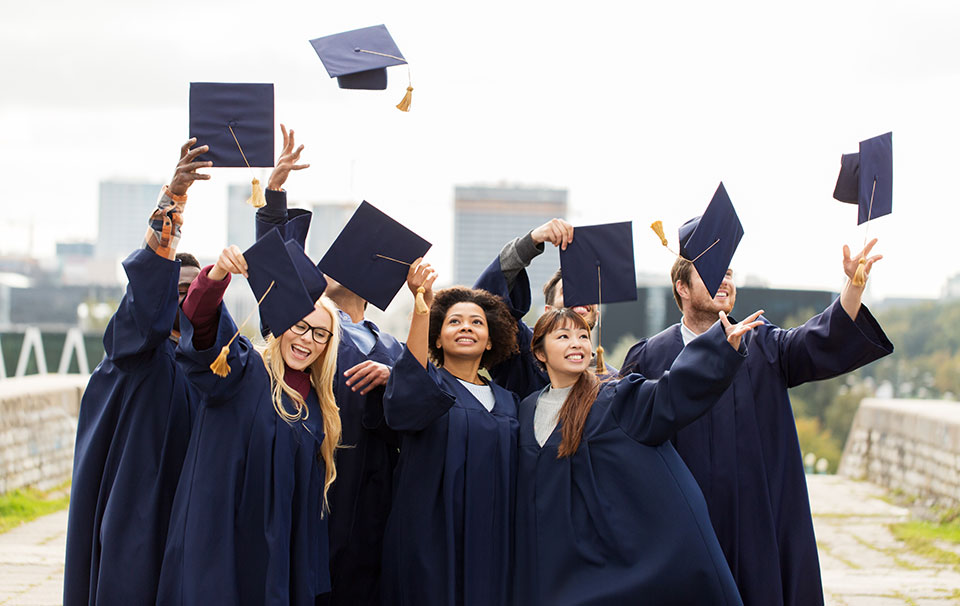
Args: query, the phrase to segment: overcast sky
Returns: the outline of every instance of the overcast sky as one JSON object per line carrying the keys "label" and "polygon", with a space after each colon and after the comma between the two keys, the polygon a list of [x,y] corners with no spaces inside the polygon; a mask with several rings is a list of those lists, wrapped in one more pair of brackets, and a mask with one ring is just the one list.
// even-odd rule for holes
{"label": "overcast sky", "polygon": [[[868,224],[886,258],[873,270],[872,296],[937,297],[946,278],[960,272],[956,227],[960,222],[960,195],[953,183],[960,165],[960,4],[953,2],[506,2],[271,2],[229,1],[143,3],[109,0],[78,2],[34,0],[2,3],[0,19],[0,157],[4,170],[2,253],[52,254],[55,240],[96,238],[97,184],[107,178],[168,180],[187,134],[189,81],[275,82],[278,147],[280,121],[294,128],[312,168],[292,176],[286,185],[292,199],[370,201],[436,244],[430,256],[448,278],[452,272],[452,205],[454,185],[505,182],[568,188],[574,225],[633,219],[638,270],[667,273],[672,260],[646,225],[661,218],[675,241],[676,227],[703,210],[720,181],[724,181],[746,233],[733,263],[737,276],[759,275],[775,286],[839,289],[841,246],[861,247],[865,231],[856,225],[856,208],[831,199],[842,153],[856,152],[859,140],[894,131],[894,214]],[[405,68],[391,68],[387,91],[338,90],[308,43],[309,38],[385,23],[411,66],[415,90],[409,115],[394,109],[406,87]],[[247,169],[212,169],[213,179],[192,188],[181,248],[213,256],[225,245],[225,184],[250,180]]]}

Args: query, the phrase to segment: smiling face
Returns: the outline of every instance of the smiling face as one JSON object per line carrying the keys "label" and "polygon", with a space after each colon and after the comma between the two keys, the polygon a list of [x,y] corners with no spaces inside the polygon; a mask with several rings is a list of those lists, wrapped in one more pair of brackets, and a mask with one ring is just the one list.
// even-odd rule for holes
{"label": "smiling face", "polygon": [[[595,325],[597,320],[597,305],[591,305],[587,306],[577,306],[570,308],[583,318],[592,329]],[[545,305],[545,311],[550,311],[551,309],[564,307],[563,292],[563,284],[561,279],[556,284],[554,292],[553,305]]]}
{"label": "smiling face", "polygon": [[[282,357],[287,366],[295,370],[305,371],[325,351],[327,344],[321,344],[316,342],[313,337],[313,330],[307,329],[302,335],[298,334],[291,327],[280,336],[280,349]],[[303,318],[302,322],[312,327],[323,329],[331,334],[333,325],[332,319],[327,310],[318,305],[310,314]]]}
{"label": "smiling face", "polygon": [[557,383],[562,387],[573,383],[591,365],[592,349],[589,331],[581,326],[577,326],[568,321],[546,334],[542,342],[542,347],[536,350],[535,355],[546,367],[552,383]]}
{"label": "smiling face", "polygon": [[[719,311],[730,314],[735,303],[736,293],[736,288],[733,281],[733,270],[728,269],[715,297],[711,297],[699,274],[695,271],[690,272],[690,286],[682,285],[688,295],[684,299],[685,303],[684,310],[684,315],[708,314],[715,318]],[[682,286],[678,284],[678,293]]]}
{"label": "smiling face", "polygon": [[443,350],[444,359],[451,357],[474,360],[481,358],[484,352],[492,347],[489,337],[487,318],[482,308],[474,302],[460,302],[451,306],[447,311],[442,324],[436,348]]}

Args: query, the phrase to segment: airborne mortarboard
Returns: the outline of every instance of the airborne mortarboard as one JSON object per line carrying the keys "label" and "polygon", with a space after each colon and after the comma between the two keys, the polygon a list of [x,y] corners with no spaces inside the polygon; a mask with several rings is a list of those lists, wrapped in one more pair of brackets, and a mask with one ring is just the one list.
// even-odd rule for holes
{"label": "airborne mortarboard", "polygon": [[597,373],[605,373],[599,310],[600,304],[636,300],[637,296],[632,230],[632,221],[608,224],[574,227],[574,238],[560,254],[564,306],[568,308],[584,305],[598,304],[597,324],[598,332]]}
{"label": "airborne mortarboard", "polygon": [[[687,221],[678,230],[680,251],[678,256],[692,263],[711,296],[715,297],[728,269],[737,247],[744,233],[741,223],[722,182],[721,182],[703,214]],[[670,250],[660,221],[656,221],[651,226],[661,240],[662,245]]]}
{"label": "airborne mortarboard", "polygon": [[858,224],[892,213],[892,131],[860,142],[859,153],[845,154],[841,156],[841,167],[834,193],[834,198],[843,202],[858,204]]}
{"label": "airborne mortarboard", "polygon": [[[340,89],[385,90],[387,85],[387,67],[408,64],[384,24],[331,35],[310,40],[311,44],[325,67],[330,77],[337,77]],[[412,86],[408,86],[407,94],[397,107],[403,111],[409,111]]]}
{"label": "airborne mortarboard", "polygon": [[319,268],[345,287],[381,310],[385,310],[401,287],[405,284],[410,264],[427,253],[431,244],[369,203],[363,201],[319,263]]}
{"label": "airborne mortarboard", "polygon": [[[198,157],[196,161],[212,161],[214,167],[274,167],[274,93],[273,84],[224,83],[195,82],[190,84],[190,102],[189,135],[197,138],[197,145],[209,145],[209,151]],[[265,204],[263,191],[255,177],[252,181],[253,190],[249,203],[258,208]]]}

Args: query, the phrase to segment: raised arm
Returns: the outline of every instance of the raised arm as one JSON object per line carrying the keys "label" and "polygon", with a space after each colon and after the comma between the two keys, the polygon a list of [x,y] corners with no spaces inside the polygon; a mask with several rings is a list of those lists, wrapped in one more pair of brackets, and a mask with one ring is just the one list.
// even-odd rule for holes
{"label": "raised arm", "polygon": [[296,147],[293,129],[288,131],[282,123],[281,128],[283,136],[283,148],[267,183],[265,194],[266,205],[256,211],[256,240],[272,229],[279,228],[284,240],[294,239],[304,246],[312,213],[304,209],[288,209],[287,205],[286,192],[283,187],[290,173],[308,168],[311,164],[298,164],[304,145]]}
{"label": "raised arm", "polygon": [[414,310],[407,342],[403,352],[395,364],[389,379],[383,401],[384,415],[387,425],[395,431],[421,431],[448,411],[455,401],[454,397],[442,389],[440,376],[428,359],[428,347],[430,314],[429,309],[433,302],[433,285],[438,274],[418,258],[411,266],[408,273],[407,284],[414,297],[421,288],[427,310]]}
{"label": "raised arm", "polygon": [[208,150],[207,146],[191,149],[196,140],[191,138],[182,146],[179,160],[169,185],[164,186],[159,197],[157,207],[151,214],[143,246],[124,260],[123,265],[128,281],[126,292],[104,335],[104,344],[107,357],[115,361],[153,350],[170,337],[177,313],[178,295],[177,287],[180,265],[175,261],[187,191],[194,180],[210,179],[209,175],[196,173],[196,169],[211,166],[211,162],[196,162],[194,158]]}
{"label": "raised arm", "polygon": [[798,327],[787,330],[773,327],[758,332],[754,342],[771,361],[775,359],[788,386],[795,386],[808,381],[828,379],[853,370],[891,353],[893,346],[874,317],[862,302],[865,285],[857,286],[852,283],[860,259],[865,259],[864,268],[867,277],[875,262],[881,259],[882,255],[868,256],[877,240],[873,238],[857,256],[851,258],[848,246],[844,246],[843,267],[847,280],[839,298],[825,310]]}
{"label": "raised arm", "polygon": [[681,352],[667,372],[659,380],[648,380],[637,374],[630,374],[616,384],[611,410],[621,428],[637,441],[650,445],[658,445],[668,440],[678,431],[701,416],[711,408],[729,386],[746,356],[746,350],[742,343],[742,335],[762,323],[756,319],[763,313],[759,310],[739,324],[731,325],[722,311],[719,320],[707,331],[689,343]]}

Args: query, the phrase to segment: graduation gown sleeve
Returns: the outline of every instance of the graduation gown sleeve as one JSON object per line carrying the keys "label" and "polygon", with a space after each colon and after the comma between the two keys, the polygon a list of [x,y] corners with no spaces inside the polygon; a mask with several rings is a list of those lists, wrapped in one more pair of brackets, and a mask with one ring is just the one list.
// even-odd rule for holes
{"label": "graduation gown sleeve", "polygon": [[449,411],[455,400],[454,396],[442,389],[438,371],[430,362],[425,370],[405,345],[403,351],[395,365],[386,389],[383,408],[386,423],[392,430],[412,432],[421,431]]}
{"label": "graduation gown sleeve", "polygon": [[68,524],[64,580],[64,603],[68,605],[154,603],[161,561],[174,494],[186,452],[197,398],[176,363],[170,333],[177,313],[179,262],[167,259],[147,248],[130,254],[122,264],[129,280],[126,292],[103,337],[107,356],[92,373],[80,404]]}

